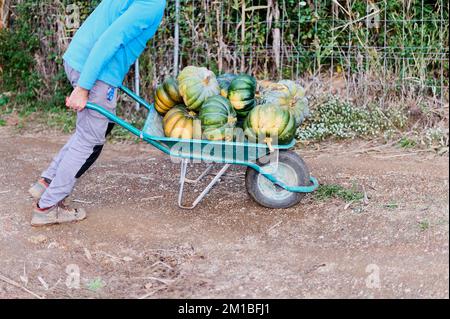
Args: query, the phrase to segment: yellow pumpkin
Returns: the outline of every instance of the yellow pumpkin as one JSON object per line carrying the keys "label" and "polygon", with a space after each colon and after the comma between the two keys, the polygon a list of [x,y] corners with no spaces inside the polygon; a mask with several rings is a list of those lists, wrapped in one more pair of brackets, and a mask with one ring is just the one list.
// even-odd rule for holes
{"label": "yellow pumpkin", "polygon": [[165,132],[166,137],[174,138],[187,139],[201,139],[201,123],[194,112],[188,110],[182,105],[178,105],[169,110],[165,116],[163,120],[164,134]]}
{"label": "yellow pumpkin", "polygon": [[179,104],[182,103],[183,100],[179,92],[177,81],[173,78],[167,78],[161,85],[157,87],[155,94],[155,108],[160,115],[164,116],[170,109]]}

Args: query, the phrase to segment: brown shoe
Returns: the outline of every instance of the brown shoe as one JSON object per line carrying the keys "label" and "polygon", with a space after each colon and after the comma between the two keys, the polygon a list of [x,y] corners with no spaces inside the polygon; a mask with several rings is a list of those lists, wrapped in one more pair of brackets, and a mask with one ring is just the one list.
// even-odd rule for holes
{"label": "brown shoe", "polygon": [[36,206],[33,212],[33,216],[31,221],[31,225],[36,227],[41,226],[45,226],[57,224],[69,223],[81,221],[87,217],[87,213],[85,209],[81,208],[75,209],[71,209],[62,202],[57,205],[46,209],[42,209]]}

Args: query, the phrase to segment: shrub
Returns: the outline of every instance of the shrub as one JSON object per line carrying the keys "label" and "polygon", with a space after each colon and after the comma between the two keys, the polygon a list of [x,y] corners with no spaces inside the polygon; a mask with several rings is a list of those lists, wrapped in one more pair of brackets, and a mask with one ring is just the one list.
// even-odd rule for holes
{"label": "shrub", "polygon": [[17,6],[17,18],[10,29],[0,29],[0,70],[1,74],[0,83],[0,89],[3,91],[11,91],[17,93],[19,98],[30,99],[34,98],[40,85],[39,77],[34,71],[35,60],[34,59],[34,54],[39,47],[39,39],[33,32],[30,22],[29,7],[31,2],[25,2]]}
{"label": "shrub", "polygon": [[406,125],[407,117],[401,110],[390,109],[386,110],[373,106],[369,108],[359,108],[347,102],[343,102],[339,98],[332,96],[323,103],[319,104],[312,112],[310,119],[298,130],[298,137],[302,140],[323,140],[330,137],[341,138],[350,138],[380,135],[383,131],[402,128]]}

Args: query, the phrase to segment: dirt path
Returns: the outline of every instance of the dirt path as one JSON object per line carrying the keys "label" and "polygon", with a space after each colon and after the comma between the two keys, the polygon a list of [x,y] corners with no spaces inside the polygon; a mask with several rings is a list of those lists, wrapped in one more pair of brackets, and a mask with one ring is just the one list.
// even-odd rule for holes
{"label": "dirt path", "polygon": [[[428,153],[418,154],[403,153],[393,148],[381,148],[376,152],[357,154],[355,150],[364,146],[359,142],[326,147],[320,150],[309,149],[301,152],[314,174],[324,184],[357,185],[366,188],[370,203],[366,206],[359,203],[347,204],[337,199],[318,201],[309,196],[297,207],[282,211],[261,208],[246,195],[242,168],[234,168],[195,211],[181,211],[176,205],[178,166],[149,146],[143,145],[109,145],[98,163],[79,183],[71,199],[83,201],[90,212],[88,220],[79,224],[33,229],[29,225],[32,202],[26,191],[67,137],[58,135],[44,136],[14,135],[9,128],[0,128],[0,174],[3,182],[0,188],[0,298],[32,297],[31,292],[46,298],[99,297],[169,297],[318,298],[449,297],[449,170],[448,157],[438,157]],[[27,288],[29,292],[4,282],[2,275]],[[66,273],[78,270],[81,276],[78,290],[76,273],[71,276]]]}

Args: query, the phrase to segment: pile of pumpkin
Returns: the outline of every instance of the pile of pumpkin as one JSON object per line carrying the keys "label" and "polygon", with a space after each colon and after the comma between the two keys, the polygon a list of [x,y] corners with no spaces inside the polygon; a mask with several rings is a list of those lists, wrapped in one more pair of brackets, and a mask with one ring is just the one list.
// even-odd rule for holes
{"label": "pile of pumpkin", "polygon": [[291,142],[297,129],[308,114],[308,105],[303,88],[293,81],[283,80],[277,83],[266,81],[257,82],[255,78],[246,74],[237,75],[227,74],[217,76],[206,68],[188,66],[179,74],[178,78],[167,78],[155,91],[155,109],[163,118],[164,133],[168,137],[186,139],[205,139],[215,141],[223,140],[230,141],[236,139],[237,127],[241,128],[248,140],[256,142],[262,138],[270,146],[273,136],[277,137],[279,144],[287,144]]}

